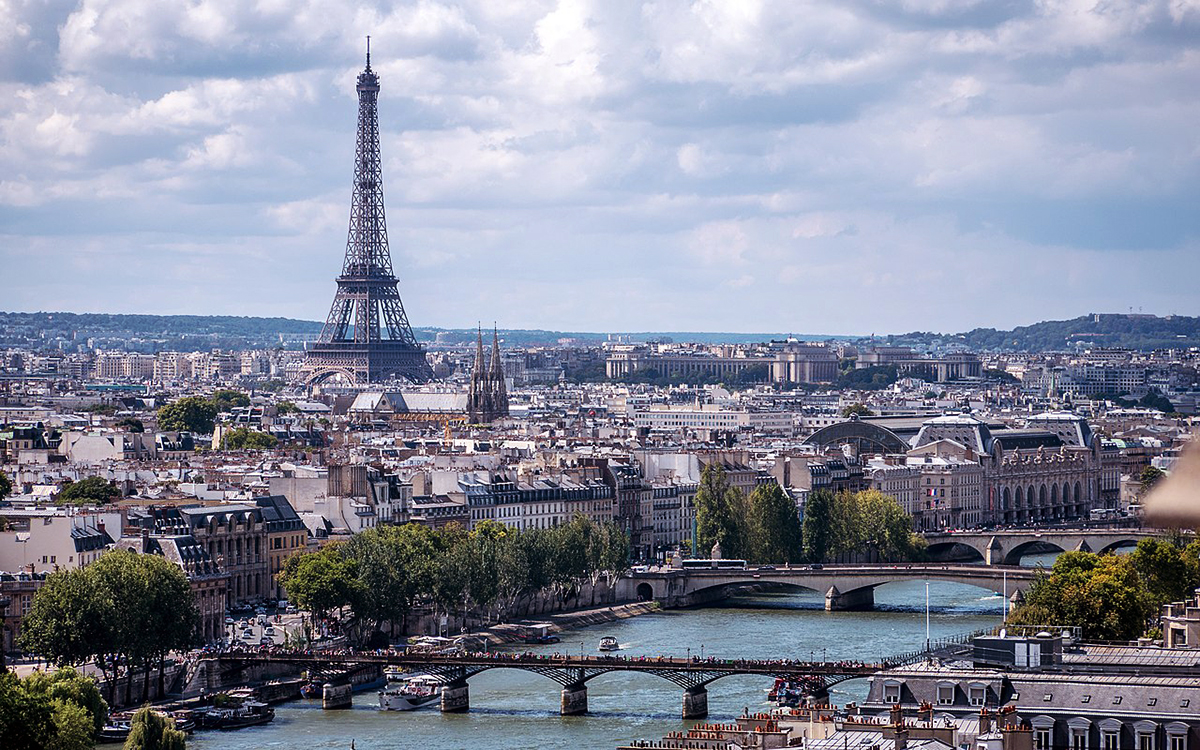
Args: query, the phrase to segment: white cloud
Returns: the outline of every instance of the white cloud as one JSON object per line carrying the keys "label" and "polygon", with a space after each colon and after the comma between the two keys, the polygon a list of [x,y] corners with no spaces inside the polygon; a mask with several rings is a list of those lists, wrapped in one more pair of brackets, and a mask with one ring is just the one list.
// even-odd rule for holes
{"label": "white cloud", "polygon": [[[647,0],[637,5],[590,0],[408,0],[309,0],[69,1],[60,5],[0,0],[0,69],[0,160],[1,262],[32,278],[56,268],[54,284],[18,289],[8,305],[43,308],[58,294],[61,306],[100,309],[121,298],[140,312],[257,312],[321,318],[342,253],[353,155],[354,85],[367,33],[382,82],[380,113],[392,245],[409,313],[417,323],[454,325],[489,316],[532,327],[858,331],[1003,325],[1157,300],[1177,313],[1200,313],[1186,269],[1196,270],[1194,196],[1200,187],[1200,48],[1200,4],[1193,0],[1047,0],[1029,5],[939,0],[744,0]],[[204,278],[203,294],[144,294],[150,280],[122,270],[150,250],[162,284]],[[477,293],[479,310],[445,306],[464,287]],[[1130,273],[1148,257],[1170,274]],[[718,288],[730,304],[718,308],[704,301]],[[988,294],[1001,294],[1003,306],[979,304]]]}

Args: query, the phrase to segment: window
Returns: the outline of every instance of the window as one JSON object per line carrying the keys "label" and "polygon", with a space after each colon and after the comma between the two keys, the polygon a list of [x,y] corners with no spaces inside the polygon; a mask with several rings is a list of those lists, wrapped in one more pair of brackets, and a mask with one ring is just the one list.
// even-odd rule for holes
{"label": "window", "polygon": [[1180,734],[1172,734],[1168,736],[1169,746],[1169,750],[1186,750],[1186,735]]}
{"label": "window", "polygon": [[937,689],[937,701],[939,705],[952,705],[954,702],[954,685],[939,685]]}
{"label": "window", "polygon": [[1046,693],[1043,697],[1043,701],[1048,702],[1052,700],[1052,694],[1050,693]]}
{"label": "window", "polygon": [[1114,730],[1107,730],[1102,732],[1102,742],[1101,744],[1102,750],[1118,750],[1118,733]]}
{"label": "window", "polygon": [[1088,750],[1088,730],[1084,728],[1073,728],[1071,731],[1071,750]]}
{"label": "window", "polygon": [[1147,706],[1155,706],[1157,702],[1157,698],[1153,697],[1147,699]]}
{"label": "window", "polygon": [[1084,695],[1081,699],[1081,703],[1086,704],[1090,703],[1091,697],[1090,695]]}
{"label": "window", "polygon": [[1035,729],[1035,748],[1038,750],[1051,750],[1051,727],[1044,727]]}
{"label": "window", "polygon": [[972,685],[969,690],[969,701],[972,706],[983,706],[985,701],[986,691],[986,687],[979,685]]}
{"label": "window", "polygon": [[1155,737],[1153,733],[1149,732],[1139,732],[1137,735],[1137,750],[1155,750]]}
{"label": "window", "polygon": [[1120,705],[1122,701],[1122,697],[1120,696],[1115,696],[1113,699],[1112,704],[1115,705]]}
{"label": "window", "polygon": [[884,689],[884,703],[895,704],[900,702],[900,684],[885,684]]}
{"label": "window", "polygon": [[1189,707],[1190,703],[1190,699],[1182,699],[1180,703],[1180,708],[1185,708]]}

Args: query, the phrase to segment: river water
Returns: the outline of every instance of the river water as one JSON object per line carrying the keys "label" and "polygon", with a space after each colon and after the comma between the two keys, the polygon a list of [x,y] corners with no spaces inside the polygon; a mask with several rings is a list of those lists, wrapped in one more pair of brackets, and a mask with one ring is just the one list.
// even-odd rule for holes
{"label": "river water", "polygon": [[[311,750],[330,748],[382,749],[457,750],[480,747],[492,750],[592,748],[607,750],[636,739],[656,739],[685,725],[680,718],[682,691],[671,683],[652,675],[617,672],[599,676],[588,683],[589,715],[563,718],[559,714],[560,686],[544,677],[516,670],[490,670],[470,679],[470,713],[442,715],[435,707],[404,713],[378,711],[375,691],[356,693],[352,710],[322,711],[319,699],[279,705],[273,724],[226,733],[198,732],[187,745],[194,750],[284,748]],[[661,612],[560,634],[563,642],[536,650],[594,653],[602,635],[616,636],[625,655],[686,655],[688,651],[721,657],[874,660],[882,656],[920,648],[926,639],[925,583],[907,582],[884,585],[875,591],[876,610],[866,612],[824,612],[822,596],[814,593],[763,594],[729,600],[723,606]],[[934,639],[1000,624],[1002,597],[973,587],[934,581],[930,586],[930,631]],[[762,710],[771,681],[762,677],[730,676],[709,685],[709,721],[730,720],[746,708]],[[865,679],[835,685],[831,697],[836,704],[864,698],[867,686]]]}

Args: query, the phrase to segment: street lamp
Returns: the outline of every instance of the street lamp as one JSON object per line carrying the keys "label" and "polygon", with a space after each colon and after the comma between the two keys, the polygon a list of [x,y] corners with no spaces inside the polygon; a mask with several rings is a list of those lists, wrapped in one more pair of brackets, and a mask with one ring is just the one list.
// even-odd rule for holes
{"label": "street lamp", "polygon": [[926,631],[925,648],[927,652],[930,647],[930,581],[925,581],[926,597]]}

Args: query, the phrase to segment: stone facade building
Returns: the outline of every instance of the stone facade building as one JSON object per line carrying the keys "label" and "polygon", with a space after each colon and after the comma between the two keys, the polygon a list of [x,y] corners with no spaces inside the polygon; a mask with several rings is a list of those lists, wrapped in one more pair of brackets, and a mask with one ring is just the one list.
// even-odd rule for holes
{"label": "stone facade building", "polygon": [[982,522],[1009,525],[1086,519],[1092,508],[1100,505],[1101,450],[1099,442],[1084,419],[1072,414],[1043,414],[1030,420],[1031,427],[1016,429],[996,427],[967,414],[952,414],[925,421],[914,441],[916,448],[909,454],[928,454],[955,455],[966,460],[977,460],[984,468],[984,512]]}
{"label": "stone facade building", "polygon": [[130,512],[129,525],[159,536],[178,536],[191,535],[219,569],[229,575],[228,598],[230,604],[257,602],[271,597],[275,589],[270,580],[270,564],[268,552],[268,526],[264,521],[263,510],[256,505],[242,504],[227,504],[212,506],[150,506],[142,512]]}

